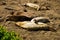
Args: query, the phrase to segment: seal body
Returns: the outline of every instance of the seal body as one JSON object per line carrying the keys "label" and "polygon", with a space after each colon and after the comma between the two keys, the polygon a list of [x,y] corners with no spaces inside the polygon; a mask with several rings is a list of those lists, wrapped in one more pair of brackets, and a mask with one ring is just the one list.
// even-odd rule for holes
{"label": "seal body", "polygon": [[43,17],[38,17],[34,18],[30,21],[17,22],[16,25],[17,25],[23,28],[30,30],[38,30],[42,29],[43,30],[47,30],[56,31],[56,30],[49,26],[47,22],[51,22],[49,20],[49,18]]}
{"label": "seal body", "polygon": [[37,28],[47,27],[48,25],[43,23],[37,24],[33,22],[23,21],[25,22],[18,22],[15,24],[23,28],[31,29],[32,27],[32,29]]}
{"label": "seal body", "polygon": [[35,18],[34,18],[30,21],[33,22],[34,22],[38,24],[41,23],[46,23],[50,22],[49,18],[45,17],[37,17]]}

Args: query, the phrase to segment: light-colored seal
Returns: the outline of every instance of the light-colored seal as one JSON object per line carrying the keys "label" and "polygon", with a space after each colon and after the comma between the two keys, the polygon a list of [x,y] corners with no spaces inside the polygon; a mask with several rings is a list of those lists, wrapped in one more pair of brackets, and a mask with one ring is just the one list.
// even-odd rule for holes
{"label": "light-colored seal", "polygon": [[18,22],[15,24],[23,28],[32,29],[30,28],[34,29],[32,28],[37,28],[48,27],[48,25],[44,23],[37,24],[33,22],[27,21],[23,21],[25,22]]}
{"label": "light-colored seal", "polygon": [[[47,21],[45,22],[49,21],[47,17],[37,17],[35,18],[34,18],[30,21],[29,21],[17,22],[16,25],[17,25],[24,28],[40,28],[44,27],[44,28],[49,26],[45,23],[43,22]],[[47,20],[46,21],[46,19],[47,19]],[[42,20],[44,21],[41,21]]]}

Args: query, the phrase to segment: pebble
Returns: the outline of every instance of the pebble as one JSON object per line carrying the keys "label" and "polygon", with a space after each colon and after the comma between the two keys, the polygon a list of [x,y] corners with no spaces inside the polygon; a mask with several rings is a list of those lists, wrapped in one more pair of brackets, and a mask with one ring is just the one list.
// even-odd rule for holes
{"label": "pebble", "polygon": [[40,6],[36,4],[32,3],[27,3],[23,5],[33,8],[37,10],[39,10]]}

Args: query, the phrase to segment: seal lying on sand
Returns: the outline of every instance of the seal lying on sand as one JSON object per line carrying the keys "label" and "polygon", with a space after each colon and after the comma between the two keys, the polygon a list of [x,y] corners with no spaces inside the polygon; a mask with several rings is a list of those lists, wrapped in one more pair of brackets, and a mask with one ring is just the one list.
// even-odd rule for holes
{"label": "seal lying on sand", "polygon": [[[43,17],[37,17],[35,18],[34,18],[30,21],[28,21],[18,22],[15,24],[23,28],[29,29],[33,29],[36,28],[34,29],[41,28],[47,28],[48,26],[49,25],[43,22],[47,21],[45,22],[50,22],[47,18]],[[39,21],[42,20],[44,21]]]}
{"label": "seal lying on sand", "polygon": [[56,31],[56,30],[49,26],[48,23],[50,23],[50,22],[49,18],[45,17],[38,17],[34,18],[30,21],[17,22],[16,25],[17,25],[23,28],[30,30],[38,30],[39,29],[46,30],[49,31],[47,30],[55,31]]}
{"label": "seal lying on sand", "polygon": [[33,22],[38,23],[38,24],[42,22],[43,23],[49,23],[50,22],[49,18],[45,17],[38,17],[34,18],[30,21]]}
{"label": "seal lying on sand", "polygon": [[37,24],[33,22],[27,21],[23,21],[25,22],[17,22],[16,25],[21,26],[19,27],[31,29],[32,28],[33,29],[34,28],[38,28],[47,27],[48,25],[44,23]]}

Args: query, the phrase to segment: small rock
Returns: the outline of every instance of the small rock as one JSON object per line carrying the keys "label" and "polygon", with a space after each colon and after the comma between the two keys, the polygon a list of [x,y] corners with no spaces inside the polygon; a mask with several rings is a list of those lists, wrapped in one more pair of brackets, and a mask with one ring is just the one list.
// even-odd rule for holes
{"label": "small rock", "polygon": [[42,8],[41,6],[39,10],[50,10],[50,7],[44,6],[42,6]]}
{"label": "small rock", "polygon": [[13,16],[25,16],[29,18],[37,17],[36,16],[36,14],[32,12],[27,12],[27,10],[23,10],[26,12],[14,12]]}
{"label": "small rock", "polygon": [[39,5],[31,3],[27,3],[23,5],[33,8],[37,10],[39,10],[40,6],[39,8]]}
{"label": "small rock", "polygon": [[34,1],[34,3],[38,3],[38,1]]}
{"label": "small rock", "polygon": [[6,3],[7,2],[4,1],[0,2],[0,5],[6,5]]}
{"label": "small rock", "polygon": [[4,20],[1,16],[0,18],[0,22],[3,22]]}
{"label": "small rock", "polygon": [[11,23],[12,22],[8,21],[4,24],[7,25]]}
{"label": "small rock", "polygon": [[11,5],[6,7],[5,8],[5,9],[10,10],[20,10],[20,7],[16,5]]}

